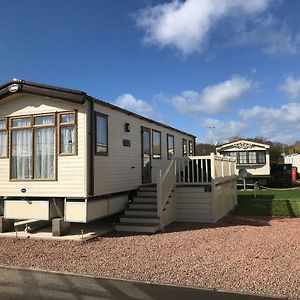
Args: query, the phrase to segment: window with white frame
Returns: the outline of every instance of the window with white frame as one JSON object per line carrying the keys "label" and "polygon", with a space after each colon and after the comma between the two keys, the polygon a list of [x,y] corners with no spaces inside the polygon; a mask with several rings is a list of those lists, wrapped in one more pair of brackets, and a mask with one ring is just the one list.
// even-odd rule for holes
{"label": "window with white frame", "polygon": [[248,152],[249,160],[248,158],[249,164],[256,164],[257,162],[257,152],[255,151],[250,151]]}
{"label": "window with white frame", "polygon": [[243,151],[239,152],[239,159],[238,163],[241,164],[247,164],[247,153],[246,151]]}

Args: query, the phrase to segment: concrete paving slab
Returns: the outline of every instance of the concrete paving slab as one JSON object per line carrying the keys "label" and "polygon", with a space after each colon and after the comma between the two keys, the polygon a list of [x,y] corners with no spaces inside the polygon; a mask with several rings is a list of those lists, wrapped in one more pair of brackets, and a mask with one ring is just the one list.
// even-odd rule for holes
{"label": "concrete paving slab", "polygon": [[[29,233],[22,231],[13,231],[2,233],[0,233],[0,237],[13,238],[39,239],[54,240],[65,240],[76,241],[80,242],[81,241],[85,241],[94,238],[98,236],[102,236],[113,230],[114,218],[110,217],[98,220],[88,223],[84,224],[74,223],[71,224],[71,229],[70,234],[64,236],[56,237],[52,236],[52,227],[50,226],[44,227],[33,233]],[[32,225],[33,221],[31,220],[23,220],[15,223],[16,225],[25,224],[27,223]]]}

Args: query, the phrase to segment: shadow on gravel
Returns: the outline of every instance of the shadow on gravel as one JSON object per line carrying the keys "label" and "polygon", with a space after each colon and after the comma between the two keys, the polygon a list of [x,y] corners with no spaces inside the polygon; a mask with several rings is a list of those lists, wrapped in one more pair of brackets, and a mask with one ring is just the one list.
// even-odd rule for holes
{"label": "shadow on gravel", "polygon": [[256,217],[248,216],[250,217],[244,216],[226,216],[221,220],[214,224],[208,223],[178,223],[176,222],[171,224],[166,228],[165,232],[175,232],[186,231],[206,229],[210,229],[226,227],[239,226],[252,226],[257,227],[266,226],[270,226],[269,221],[273,218],[269,217]]}
{"label": "shadow on gravel", "polygon": [[[242,216],[228,215],[216,223],[206,223],[184,222],[175,222],[171,224],[166,227],[163,233],[159,232],[154,234],[160,234],[178,232],[198,230],[212,229],[216,228],[239,226],[253,226],[255,227],[270,226],[269,221],[275,218],[270,217],[252,216]],[[107,237],[117,237],[132,236],[151,235],[149,234],[142,233],[122,232],[111,232],[104,236]]]}

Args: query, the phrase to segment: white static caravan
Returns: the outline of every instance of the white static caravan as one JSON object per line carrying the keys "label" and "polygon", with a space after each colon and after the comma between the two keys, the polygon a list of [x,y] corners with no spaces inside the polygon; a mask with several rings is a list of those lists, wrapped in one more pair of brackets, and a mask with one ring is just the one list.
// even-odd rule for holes
{"label": "white static caravan", "polygon": [[4,217],[8,219],[28,219],[47,220],[56,216],[62,216],[68,222],[88,222],[123,210],[128,205],[128,193],[143,184],[154,183],[160,170],[166,166],[174,154],[179,156],[193,154],[195,141],[194,136],[127,111],[115,106],[95,99],[82,92],[33,83],[21,80],[15,80],[0,86],[0,195],[3,199],[1,207],[4,208]]}
{"label": "white static caravan", "polygon": [[239,140],[223,144],[216,147],[217,153],[233,159],[236,161],[237,169],[237,174],[238,176],[241,169],[246,169],[247,173],[247,177],[255,180],[259,180],[260,182],[265,183],[270,174],[270,159],[269,150],[270,146],[268,144],[256,142],[244,139]]}
{"label": "white static caravan", "polygon": [[297,172],[299,175],[300,171],[300,154],[296,153],[292,154],[289,154],[284,156],[284,163],[287,164],[292,164],[292,166],[297,168]]}
{"label": "white static caravan", "polygon": [[[92,98],[83,92],[34,83],[22,80],[14,80],[0,86],[0,216],[2,211],[2,221],[17,219],[46,220],[62,220],[66,223],[85,223],[126,210],[115,230],[154,232],[175,221],[215,222],[227,213],[236,203],[236,194],[232,184],[235,180],[235,163],[227,159],[213,156],[205,157],[194,157],[195,136],[141,116],[108,103]],[[129,203],[129,195],[133,191],[136,195],[133,202]]]}

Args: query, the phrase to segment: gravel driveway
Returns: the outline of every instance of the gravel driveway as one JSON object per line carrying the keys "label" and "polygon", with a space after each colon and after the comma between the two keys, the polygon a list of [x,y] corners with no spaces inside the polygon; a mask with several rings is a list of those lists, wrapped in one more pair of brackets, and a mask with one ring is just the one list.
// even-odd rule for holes
{"label": "gravel driveway", "polygon": [[192,224],[174,224],[168,227],[166,233],[151,235],[133,235],[121,236],[115,234],[84,243],[30,240],[7,238],[0,239],[0,265],[10,265],[42,269],[63,271],[111,277],[119,277],[154,282],[179,284],[264,294],[283,295],[300,298],[300,219],[279,219],[236,217],[231,216],[214,225]]}

